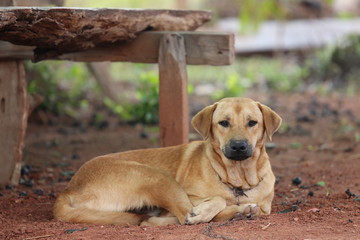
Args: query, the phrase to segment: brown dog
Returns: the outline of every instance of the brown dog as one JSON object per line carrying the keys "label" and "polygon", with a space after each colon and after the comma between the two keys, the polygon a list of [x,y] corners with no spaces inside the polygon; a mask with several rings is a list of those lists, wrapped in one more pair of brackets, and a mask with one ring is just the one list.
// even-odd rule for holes
{"label": "brown dog", "polygon": [[[62,221],[104,224],[128,224],[163,225],[172,223],[191,224],[231,219],[240,215],[248,215],[269,214],[274,193],[274,186],[275,180],[265,148],[266,134],[270,139],[279,128],[282,120],[276,113],[266,106],[247,98],[227,98],[203,109],[192,120],[193,127],[203,136],[204,141],[195,141],[187,144],[171,147],[131,151],[106,155],[95,158],[83,165],[74,176],[66,189],[58,198],[55,204],[54,211],[55,218]],[[161,212],[151,218],[149,214],[137,210],[153,207],[161,208]]]}

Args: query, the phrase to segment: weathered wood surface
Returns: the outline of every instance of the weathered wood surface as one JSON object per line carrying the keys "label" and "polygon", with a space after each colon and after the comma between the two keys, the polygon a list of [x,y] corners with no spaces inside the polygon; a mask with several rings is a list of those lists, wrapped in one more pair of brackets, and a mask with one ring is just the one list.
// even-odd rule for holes
{"label": "weathered wood surface", "polygon": [[35,59],[46,59],[55,57],[61,54],[86,50],[94,47],[106,44],[134,39],[141,32],[149,30],[166,31],[187,31],[195,29],[211,18],[211,13],[207,11],[162,10],[141,10],[119,9],[90,9],[68,8],[18,8],[0,8],[0,40],[7,41],[18,45],[35,46]]}
{"label": "weathered wood surface", "polygon": [[[102,47],[90,49],[84,52],[63,54],[56,59],[78,61],[105,61],[125,61],[143,63],[158,63],[160,41],[164,34],[168,34],[170,32],[144,32],[139,35],[138,38],[130,42],[122,42]],[[197,32],[173,32],[182,36],[183,36],[185,42],[186,58],[186,63],[189,65],[227,65],[232,64],[234,57],[234,38],[232,34],[221,33]]]}
{"label": "weathered wood surface", "polygon": [[27,119],[29,111],[29,103],[27,91],[27,87],[24,68],[22,62],[16,61],[0,61],[0,167],[0,184],[7,183],[17,184],[20,177],[20,172],[22,161],[24,139],[27,125]]}
{"label": "weathered wood surface", "polygon": [[159,91],[160,92],[159,101],[160,137],[160,143],[162,147],[182,144],[188,142],[189,122],[187,86],[187,74],[185,56],[185,42],[183,36],[174,33],[170,33],[163,36],[159,50],[159,74],[160,78]]}
{"label": "weathered wood surface", "polygon": [[[141,33],[137,38],[129,42],[118,42],[104,46],[100,46],[80,52],[72,53],[68,53],[55,57],[51,57],[51,59],[88,62],[99,61],[121,61],[145,63],[158,63],[160,39],[169,32],[154,32],[150,31]],[[197,32],[175,32],[184,38],[186,54],[186,63],[189,65],[230,65],[234,60],[234,38],[233,34],[221,33]],[[33,47],[19,46],[6,42],[0,41],[0,59],[33,59]]]}
{"label": "weathered wood surface", "polygon": [[4,41],[0,41],[0,59],[6,60],[11,59],[21,60],[32,59],[34,54],[33,52],[35,48],[36,47],[25,46],[12,44],[12,43]]}

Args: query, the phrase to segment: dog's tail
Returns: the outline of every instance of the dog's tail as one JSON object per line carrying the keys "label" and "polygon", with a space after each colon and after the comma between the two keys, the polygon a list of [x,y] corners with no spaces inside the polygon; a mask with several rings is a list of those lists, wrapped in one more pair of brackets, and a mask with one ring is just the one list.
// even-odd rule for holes
{"label": "dog's tail", "polygon": [[66,222],[89,223],[107,225],[105,224],[124,225],[138,225],[144,220],[145,216],[140,214],[126,212],[104,211],[97,210],[91,209],[84,207],[76,207],[72,206],[71,202],[71,198],[66,193],[62,193],[58,197],[54,206],[54,211],[53,211],[55,219]]}

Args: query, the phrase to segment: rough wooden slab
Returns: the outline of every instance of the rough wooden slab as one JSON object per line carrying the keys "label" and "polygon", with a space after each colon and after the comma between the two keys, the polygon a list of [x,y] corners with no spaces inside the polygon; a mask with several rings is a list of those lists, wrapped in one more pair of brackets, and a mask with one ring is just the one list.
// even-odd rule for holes
{"label": "rough wooden slab", "polygon": [[[71,53],[66,53],[59,56],[50,58],[51,59],[89,62],[96,61],[123,61],[145,63],[158,63],[160,40],[167,32],[149,31],[141,33],[135,40],[128,42],[119,42],[103,46],[92,48],[81,52]],[[235,53],[234,44],[234,34],[201,32],[173,32],[179,34],[184,38],[186,54],[186,63],[189,65],[228,65],[233,63]],[[0,59],[33,59],[33,47],[27,47],[15,45],[0,40]]]}
{"label": "rough wooden slab", "polygon": [[90,9],[68,8],[14,8],[0,8],[0,40],[8,41],[17,45],[36,46],[35,52],[38,58],[51,58],[66,53],[81,51],[89,49],[97,46],[115,42],[133,39],[141,32],[149,30],[172,31],[187,31],[195,29],[211,18],[211,13],[207,11],[162,10],[141,10],[119,9]]}
{"label": "rough wooden slab", "polygon": [[1,135],[0,140],[0,185],[6,183],[17,184],[19,179],[22,160],[22,155],[25,133],[27,125],[28,109],[29,104],[26,84],[25,71],[23,65],[20,61],[0,61],[0,131]]}

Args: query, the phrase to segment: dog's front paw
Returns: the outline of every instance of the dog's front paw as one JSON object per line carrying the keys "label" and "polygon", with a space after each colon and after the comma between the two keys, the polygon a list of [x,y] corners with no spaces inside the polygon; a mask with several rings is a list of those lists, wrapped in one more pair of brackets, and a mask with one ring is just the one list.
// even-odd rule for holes
{"label": "dog's front paw", "polygon": [[259,206],[256,204],[244,204],[239,206],[239,210],[237,214],[236,214],[234,218],[242,218],[246,217],[247,218],[251,218],[257,216],[261,214],[261,210]]}
{"label": "dog's front paw", "polygon": [[197,206],[192,209],[190,213],[188,213],[186,217],[185,224],[189,225],[208,222],[215,216],[211,213],[210,209],[207,209],[202,206],[201,207]]}
{"label": "dog's front paw", "polygon": [[213,199],[202,203],[192,208],[191,212],[187,214],[185,221],[185,224],[194,224],[210,222],[216,215],[226,207],[226,201],[223,199],[219,197],[214,197]]}
{"label": "dog's front paw", "polygon": [[260,207],[255,204],[251,204],[247,206],[244,211],[244,215],[247,217],[252,217],[260,215],[261,212]]}

